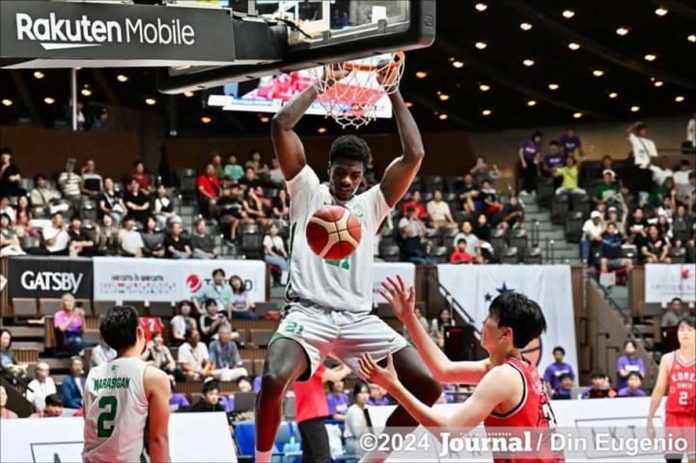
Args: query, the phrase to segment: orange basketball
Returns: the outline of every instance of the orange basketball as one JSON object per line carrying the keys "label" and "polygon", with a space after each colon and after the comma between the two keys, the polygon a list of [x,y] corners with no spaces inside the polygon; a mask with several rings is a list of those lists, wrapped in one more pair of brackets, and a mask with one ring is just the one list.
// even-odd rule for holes
{"label": "orange basketball", "polygon": [[541,338],[535,338],[529,342],[527,346],[521,350],[521,354],[528,360],[535,365],[539,366],[542,354],[542,347]]}
{"label": "orange basketball", "polygon": [[344,259],[352,254],[360,243],[361,237],[361,224],[358,218],[347,209],[341,206],[326,206],[316,211],[308,222],[306,229],[306,239],[313,252],[323,259],[332,260]]}

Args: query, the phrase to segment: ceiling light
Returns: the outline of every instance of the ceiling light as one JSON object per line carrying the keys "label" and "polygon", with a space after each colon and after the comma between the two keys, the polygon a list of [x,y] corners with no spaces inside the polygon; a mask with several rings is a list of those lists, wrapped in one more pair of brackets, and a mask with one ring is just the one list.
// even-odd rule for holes
{"label": "ceiling light", "polygon": [[194,92],[192,91],[186,91],[185,93],[184,91],[184,96],[188,98],[190,98],[194,96]]}
{"label": "ceiling light", "polygon": [[572,10],[564,10],[562,14],[563,17],[567,19],[570,19],[575,16],[575,12]]}
{"label": "ceiling light", "polygon": [[43,79],[45,76],[43,72],[39,71],[35,71],[33,74],[34,78],[39,79]]}
{"label": "ceiling light", "polygon": [[481,12],[485,11],[488,7],[485,3],[478,3],[475,5],[475,9],[479,12]]}
{"label": "ceiling light", "polygon": [[489,85],[485,84],[481,84],[480,83],[479,88],[482,92],[486,92],[490,90],[491,87]]}
{"label": "ceiling light", "polygon": [[618,93],[616,92],[612,92],[607,96],[611,99],[614,99],[618,97]]}
{"label": "ceiling light", "polygon": [[54,103],[56,103],[55,102],[54,98],[50,97],[45,97],[43,101],[47,104],[50,105]]}
{"label": "ceiling light", "polygon": [[445,113],[441,113],[443,114],[439,114],[438,118],[440,119],[438,120],[443,120],[443,121],[448,119],[448,115]]}
{"label": "ceiling light", "polygon": [[632,106],[630,109],[631,112],[638,112],[640,109],[640,107],[638,106]]}
{"label": "ceiling light", "polygon": [[685,99],[685,97],[680,95],[681,96],[676,96],[675,98],[675,102],[680,103],[684,101]]}
{"label": "ceiling light", "polygon": [[317,132],[321,134],[326,133],[327,129],[324,127],[319,127],[317,130]]}
{"label": "ceiling light", "polygon": [[696,43],[696,34],[690,34],[687,38],[687,40],[693,43]]}
{"label": "ceiling light", "polygon": [[625,27],[620,27],[616,29],[616,34],[623,36],[627,35],[629,31],[629,29]]}
{"label": "ceiling light", "polygon": [[658,88],[663,86],[664,85],[663,81],[659,81],[659,80],[654,82],[654,86]]}
{"label": "ceiling light", "polygon": [[576,112],[573,114],[573,118],[578,119],[582,118],[583,117],[583,113],[581,112]]}
{"label": "ceiling light", "polygon": [[558,89],[559,88],[559,84],[555,83],[551,83],[547,85],[549,89],[554,91]]}
{"label": "ceiling light", "polygon": [[262,123],[266,123],[270,122],[270,118],[267,116],[263,116],[259,118]]}
{"label": "ceiling light", "polygon": [[526,59],[523,61],[523,65],[527,67],[529,67],[534,66],[535,62],[534,60],[530,59]]}
{"label": "ceiling light", "polygon": [[604,75],[604,71],[599,69],[596,69],[592,71],[592,74],[596,77],[600,77]]}
{"label": "ceiling light", "polygon": [[528,31],[532,29],[533,28],[532,24],[525,22],[524,22],[520,24],[520,29],[524,31]]}
{"label": "ceiling light", "polygon": [[484,42],[480,41],[475,43],[475,47],[480,50],[482,50],[486,48],[487,46],[488,45]]}
{"label": "ceiling light", "polygon": [[482,115],[485,116],[489,116],[493,113],[492,112],[490,109],[486,109],[482,111]]}
{"label": "ceiling light", "polygon": [[646,54],[644,57],[645,60],[650,62],[654,61],[657,57],[656,55],[652,54]]}
{"label": "ceiling light", "polygon": [[442,93],[442,94],[439,95],[439,99],[442,101],[446,101],[450,99],[450,96],[447,94]]}
{"label": "ceiling light", "polygon": [[660,7],[655,10],[655,14],[662,17],[663,16],[665,16],[668,12],[668,10],[667,9],[663,7]]}
{"label": "ceiling light", "polygon": [[457,68],[458,69],[463,67],[464,65],[465,64],[461,61],[453,61],[452,63],[453,67]]}
{"label": "ceiling light", "polygon": [[537,103],[536,100],[530,100],[528,101],[527,102],[527,106],[532,107],[536,106]]}
{"label": "ceiling light", "polygon": [[212,118],[208,116],[202,116],[201,118],[201,122],[204,124],[210,124],[208,123],[212,122]]}
{"label": "ceiling light", "polygon": [[416,77],[420,79],[427,77],[428,73],[425,71],[417,71],[415,74]]}
{"label": "ceiling light", "polygon": [[117,77],[117,79],[118,81],[124,83],[122,82],[127,82],[129,78],[128,77],[128,76],[121,74],[120,73]]}
{"label": "ceiling light", "polygon": [[580,45],[578,43],[572,42],[568,44],[568,48],[574,51],[580,49]]}
{"label": "ceiling light", "polygon": [[155,105],[156,103],[156,99],[152,98],[146,98],[145,101],[146,104],[150,106]]}
{"label": "ceiling light", "polygon": [[83,88],[81,91],[81,94],[84,96],[88,97],[92,95],[92,91],[87,88]]}
{"label": "ceiling light", "polygon": [[410,101],[408,101],[405,103],[407,108],[411,108],[413,105],[414,104]]}
{"label": "ceiling light", "polygon": [[2,101],[2,105],[7,107],[12,106],[13,102],[11,99],[3,99]]}

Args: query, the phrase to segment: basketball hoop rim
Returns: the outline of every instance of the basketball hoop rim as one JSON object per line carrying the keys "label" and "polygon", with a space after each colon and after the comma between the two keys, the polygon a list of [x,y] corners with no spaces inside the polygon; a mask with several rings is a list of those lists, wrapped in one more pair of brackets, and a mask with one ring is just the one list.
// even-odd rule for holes
{"label": "basketball hoop rim", "polygon": [[[373,72],[377,71],[383,67],[378,65],[354,62],[345,62],[344,69],[348,71],[358,71]],[[389,66],[394,67],[399,66],[403,64],[405,60],[405,52],[399,51],[394,53],[392,61]]]}

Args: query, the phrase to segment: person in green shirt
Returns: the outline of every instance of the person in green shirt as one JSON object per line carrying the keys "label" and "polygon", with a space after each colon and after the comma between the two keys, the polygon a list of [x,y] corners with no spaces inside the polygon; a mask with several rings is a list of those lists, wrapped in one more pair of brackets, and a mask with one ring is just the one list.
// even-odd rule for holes
{"label": "person in green shirt", "polygon": [[235,153],[230,153],[228,157],[227,163],[224,168],[224,176],[232,179],[235,181],[237,181],[244,176],[244,170],[242,166],[237,163],[237,159]]}
{"label": "person in green shirt", "polygon": [[613,198],[619,193],[619,186],[614,182],[615,176],[614,171],[607,169],[603,171],[603,177],[601,182],[595,185],[592,200],[595,205],[595,207],[600,204],[605,204]]}
{"label": "person in green shirt", "polygon": [[578,183],[579,169],[579,163],[574,156],[567,156],[564,167],[559,167],[555,169],[554,176],[562,176],[562,184],[556,191],[556,195],[567,195],[571,194],[582,195],[586,194],[585,190],[579,187]]}
{"label": "person in green shirt", "polygon": [[213,280],[199,291],[192,300],[199,314],[204,315],[205,311],[203,308],[205,300],[211,299],[216,301],[219,312],[227,312],[229,318],[231,318],[232,305],[233,299],[233,292],[231,287],[226,282],[226,276],[223,269],[218,268],[212,271],[212,276]]}

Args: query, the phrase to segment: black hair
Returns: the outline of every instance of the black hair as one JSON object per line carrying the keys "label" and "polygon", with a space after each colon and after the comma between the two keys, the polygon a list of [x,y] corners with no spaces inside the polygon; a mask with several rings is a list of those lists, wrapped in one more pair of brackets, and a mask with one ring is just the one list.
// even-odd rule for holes
{"label": "black hair", "polygon": [[645,124],[643,123],[639,123],[635,126],[635,130],[638,132],[644,129],[646,129],[649,127]]}
{"label": "black hair", "polygon": [[543,137],[542,132],[540,131],[534,131],[531,136],[531,140],[532,140],[537,137]]}
{"label": "black hair", "polygon": [[591,371],[590,376],[591,379],[602,378],[602,379],[606,378],[606,375],[604,371],[599,369],[596,369]]}
{"label": "black hair", "polygon": [[637,349],[637,345],[635,341],[630,339],[624,342],[623,346],[624,350],[630,343],[632,345],[634,349]]}
{"label": "black hair", "polygon": [[48,408],[48,406],[52,406],[63,407],[63,398],[61,394],[59,393],[55,393],[47,396],[46,396],[45,400],[45,404]]}
{"label": "black hair", "polygon": [[100,333],[107,344],[117,351],[135,345],[137,337],[137,329],[139,325],[139,316],[137,311],[134,307],[126,305],[120,305],[109,309],[105,316],[101,318],[99,326]]}
{"label": "black hair", "polygon": [[359,382],[355,384],[352,394],[354,399],[357,400],[357,396],[361,393],[363,388],[367,389],[368,394],[369,392],[369,387],[366,382],[359,381]]}
{"label": "black hair", "polygon": [[13,150],[9,147],[4,147],[0,149],[0,155],[4,154],[8,154],[11,156],[13,156]]}
{"label": "black hair", "polygon": [[632,376],[637,376],[641,381],[643,380],[643,376],[640,372],[636,371],[630,371],[626,378],[627,380]]}
{"label": "black hair", "polygon": [[509,292],[497,296],[492,302],[489,309],[489,315],[493,316],[498,322],[498,327],[508,327],[512,329],[513,333],[513,346],[517,348],[524,348],[530,341],[539,336],[546,330],[547,326],[545,318],[541,309],[537,303],[523,294],[515,292]]}
{"label": "black hair", "polygon": [[670,305],[676,302],[677,300],[680,304],[683,303],[682,299],[678,297],[675,297],[670,301]]}
{"label": "black hair", "polygon": [[[246,289],[244,280],[238,275],[232,275],[229,280],[230,287],[232,288],[233,293],[237,294],[241,294],[245,292]],[[234,288],[232,282],[234,279],[238,279],[241,283],[241,287],[238,290]]]}
{"label": "black hair", "polygon": [[134,161],[133,166],[133,167],[137,167],[138,164],[143,164],[144,166],[144,163],[142,159],[138,159]]}
{"label": "black hair", "polygon": [[559,142],[555,140],[551,140],[549,143],[550,146],[559,146],[560,148],[560,144]]}
{"label": "black hair", "polygon": [[186,332],[185,339],[188,342],[190,342],[192,338],[193,333],[195,332],[199,332],[198,328],[194,326]]}
{"label": "black hair", "polygon": [[353,160],[362,162],[364,166],[366,166],[370,157],[371,152],[369,147],[365,140],[355,135],[344,135],[335,139],[330,148],[329,155],[329,161],[331,165],[338,159],[342,159]]}
{"label": "black hair", "polygon": [[252,384],[252,383],[251,379],[247,376],[240,376],[235,382],[236,385],[238,386],[242,381],[246,381]]}
{"label": "black hair", "polygon": [[7,219],[10,226],[12,224],[12,220],[10,216],[6,213],[5,214],[4,212],[0,214],[0,219],[4,218],[8,218]]}
{"label": "black hair", "polygon": [[566,353],[565,349],[561,346],[555,346],[552,352],[554,354],[558,351],[560,351],[565,357]]}
{"label": "black hair", "polygon": [[214,278],[217,274],[221,274],[223,277],[224,278],[226,276],[225,271],[221,268],[217,268],[212,271],[212,275]]}
{"label": "black hair", "polygon": [[35,184],[39,182],[37,181],[40,179],[44,179],[45,181],[45,175],[39,173],[34,176],[34,182]]}
{"label": "black hair", "polygon": [[564,373],[562,373],[559,377],[559,382],[562,382],[566,377],[569,378],[573,379],[573,377],[570,373],[566,372]]}
{"label": "black hair", "polygon": [[687,315],[682,316],[679,320],[677,324],[677,328],[678,327],[683,323],[691,327],[692,328],[696,328],[696,318],[692,315],[687,314]]}
{"label": "black hair", "polygon": [[204,302],[204,308],[207,309],[211,306],[213,305],[217,305],[217,301],[216,300],[211,298],[207,298]]}
{"label": "black hair", "polygon": [[206,394],[211,391],[215,389],[219,389],[219,385],[217,381],[215,380],[209,380],[211,381],[204,382],[202,389],[202,394]]}
{"label": "black hair", "polygon": [[408,215],[409,214],[410,214],[416,210],[417,209],[413,206],[409,206],[406,211]]}
{"label": "black hair", "polygon": [[148,224],[151,220],[155,222],[154,223],[153,231],[157,229],[158,225],[158,223],[156,217],[153,215],[148,215],[144,223],[143,231],[148,231]]}
{"label": "black hair", "polygon": [[334,388],[335,385],[340,382],[344,382],[342,381],[344,380],[340,379],[336,381],[327,381],[328,387],[329,387],[329,391],[333,392]]}
{"label": "black hair", "polygon": [[466,239],[462,238],[461,238],[457,240],[457,245],[461,244],[462,243],[466,244]]}
{"label": "black hair", "polygon": [[7,348],[9,350],[12,344],[13,336],[11,332],[7,329],[3,328],[4,329],[0,329],[0,336],[5,333],[7,333],[10,337],[10,341]]}

